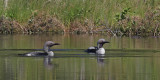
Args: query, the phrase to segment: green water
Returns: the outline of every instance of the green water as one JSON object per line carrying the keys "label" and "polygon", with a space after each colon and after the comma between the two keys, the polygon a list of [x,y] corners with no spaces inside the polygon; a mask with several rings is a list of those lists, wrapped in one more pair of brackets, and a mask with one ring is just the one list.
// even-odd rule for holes
{"label": "green water", "polygon": [[[41,35],[0,35],[0,80],[160,80],[160,62],[159,64],[160,58],[160,38],[150,37],[112,37],[104,35],[60,35],[45,34]],[[42,49],[44,42],[50,40],[62,44],[57,46],[52,46],[53,51],[54,49],[55,57],[48,58],[50,57],[24,57],[16,55],[21,54],[32,51],[32,49]],[[87,54],[84,50],[91,46],[96,46],[96,43],[99,38],[104,38],[110,42],[109,44],[105,44],[104,47],[106,50],[106,56],[100,56]]]}

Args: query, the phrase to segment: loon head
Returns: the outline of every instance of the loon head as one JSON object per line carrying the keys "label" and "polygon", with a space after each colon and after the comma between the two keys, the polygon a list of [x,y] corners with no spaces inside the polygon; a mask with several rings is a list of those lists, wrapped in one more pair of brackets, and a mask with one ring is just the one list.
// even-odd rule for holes
{"label": "loon head", "polygon": [[110,43],[104,39],[99,39],[97,43],[97,47],[100,48],[102,48],[105,43]]}
{"label": "loon head", "polygon": [[55,45],[61,45],[59,43],[55,43],[51,41],[46,41],[44,45],[44,46],[49,47],[51,47]]}
{"label": "loon head", "polygon": [[55,43],[51,41],[46,41],[43,48],[46,53],[48,53],[50,48],[51,47],[55,45],[61,45],[59,43]]}

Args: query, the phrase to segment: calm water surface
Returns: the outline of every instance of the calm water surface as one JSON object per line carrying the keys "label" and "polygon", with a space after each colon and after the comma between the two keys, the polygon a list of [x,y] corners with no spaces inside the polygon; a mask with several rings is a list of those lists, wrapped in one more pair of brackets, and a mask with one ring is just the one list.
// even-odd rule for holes
{"label": "calm water surface", "polygon": [[[0,80],[160,80],[160,42],[160,38],[150,37],[111,37],[104,35],[60,35],[45,34],[41,35],[0,35]],[[52,47],[55,53],[55,57],[25,57],[19,56],[16,54],[21,54],[32,51],[34,49],[42,49],[44,42],[50,40],[62,44],[57,46]],[[109,44],[105,44],[104,47],[106,50],[106,56],[100,56],[88,54],[83,51],[90,46],[96,46],[96,43],[99,38],[104,38],[110,42]]]}

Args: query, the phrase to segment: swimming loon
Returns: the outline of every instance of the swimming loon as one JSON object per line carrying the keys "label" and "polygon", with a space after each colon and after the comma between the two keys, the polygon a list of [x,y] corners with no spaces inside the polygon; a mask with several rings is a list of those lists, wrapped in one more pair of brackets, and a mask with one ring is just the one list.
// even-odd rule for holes
{"label": "swimming loon", "polygon": [[19,55],[28,56],[54,56],[54,53],[52,51],[48,51],[51,49],[49,48],[55,45],[61,45],[59,43],[55,43],[51,41],[46,41],[43,48],[44,51],[42,52],[32,52],[23,54],[19,54]]}
{"label": "swimming loon", "polygon": [[97,47],[89,47],[86,51],[86,52],[91,53],[101,54],[105,54],[105,48],[104,50],[103,45],[106,43],[110,43],[104,39],[99,39],[97,43]]}

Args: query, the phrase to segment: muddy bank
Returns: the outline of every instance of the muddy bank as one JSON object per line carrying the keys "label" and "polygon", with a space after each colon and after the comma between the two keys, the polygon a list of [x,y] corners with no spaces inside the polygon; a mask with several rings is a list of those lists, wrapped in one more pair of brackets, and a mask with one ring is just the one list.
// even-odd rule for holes
{"label": "muddy bank", "polygon": [[6,33],[8,34],[13,33],[42,33],[48,32],[63,33],[79,33],[77,34],[82,33],[95,33],[99,32],[105,28],[103,25],[103,27],[99,27],[94,25],[94,22],[93,22],[89,20],[85,20],[85,22],[83,22],[79,20],[75,20],[72,22],[71,22],[69,26],[65,26],[63,22],[58,19],[54,16],[43,14],[38,14],[40,15],[33,16],[32,15],[30,19],[29,19],[27,23],[20,23],[15,20],[10,20],[12,19],[8,18],[2,16],[0,19],[0,32],[1,34]]}
{"label": "muddy bank", "polygon": [[31,16],[31,18],[27,21],[29,22],[24,23],[20,23],[15,20],[11,20],[11,19],[5,17],[1,17],[0,20],[0,33],[36,33],[51,32],[65,32],[65,28],[63,24],[57,19],[55,18],[57,17],[54,17],[42,14],[40,14],[36,16]]}
{"label": "muddy bank", "polygon": [[0,32],[1,34],[20,33],[32,34],[33,33],[43,33],[47,32],[62,33],[79,33],[77,34],[84,33],[104,33],[110,35],[121,36],[125,35],[127,36],[131,35],[146,36],[152,35],[155,36],[159,36],[160,34],[160,9],[158,8],[154,11],[150,10],[147,12],[146,12],[144,17],[136,16],[138,15],[131,16],[127,15],[127,12],[124,12],[127,10],[122,11],[119,15],[115,15],[117,16],[116,20],[118,20],[111,25],[103,22],[104,21],[99,21],[99,23],[98,24],[91,20],[87,19],[82,20],[76,19],[71,22],[70,23],[69,25],[65,25],[65,22],[63,22],[55,16],[50,15],[43,13],[41,13],[37,15],[32,15],[28,21],[29,22],[23,23],[21,23],[15,20],[11,19],[7,17],[3,17],[3,15],[0,19]]}

